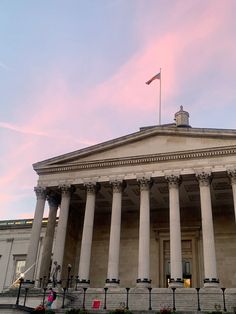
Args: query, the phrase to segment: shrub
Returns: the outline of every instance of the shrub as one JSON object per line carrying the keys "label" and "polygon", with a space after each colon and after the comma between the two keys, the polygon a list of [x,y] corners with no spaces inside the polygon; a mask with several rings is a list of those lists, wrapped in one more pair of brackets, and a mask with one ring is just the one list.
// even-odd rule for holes
{"label": "shrub", "polygon": [[67,314],[88,314],[87,310],[83,309],[69,309],[71,310],[68,310],[64,313]]}
{"label": "shrub", "polygon": [[168,306],[165,306],[161,307],[161,308],[159,313],[162,314],[171,314],[172,312],[171,308]]}
{"label": "shrub", "polygon": [[45,307],[41,305],[37,307],[30,313],[33,314],[37,314],[35,313],[42,314],[56,314],[54,313],[56,312],[51,309],[45,309]]}
{"label": "shrub", "polygon": [[122,308],[120,309],[118,309],[112,310],[108,313],[110,314],[131,314],[133,313],[129,310]]}

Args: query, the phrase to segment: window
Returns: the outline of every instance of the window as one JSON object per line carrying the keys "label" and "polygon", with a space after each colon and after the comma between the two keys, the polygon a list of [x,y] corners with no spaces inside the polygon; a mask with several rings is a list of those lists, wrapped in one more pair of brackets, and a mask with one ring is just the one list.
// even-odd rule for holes
{"label": "window", "polygon": [[13,282],[14,282],[20,277],[20,273],[21,274],[24,272],[25,268],[26,259],[26,255],[14,255],[14,265]]}

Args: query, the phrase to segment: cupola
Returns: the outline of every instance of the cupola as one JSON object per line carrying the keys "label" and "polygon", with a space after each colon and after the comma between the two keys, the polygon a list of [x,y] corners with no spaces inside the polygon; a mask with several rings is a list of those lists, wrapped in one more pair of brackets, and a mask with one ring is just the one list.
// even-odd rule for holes
{"label": "cupola", "polygon": [[189,124],[189,114],[188,112],[183,110],[183,106],[181,104],[179,111],[175,113],[175,119],[174,119],[176,122],[176,127],[183,127],[187,128],[192,127]]}

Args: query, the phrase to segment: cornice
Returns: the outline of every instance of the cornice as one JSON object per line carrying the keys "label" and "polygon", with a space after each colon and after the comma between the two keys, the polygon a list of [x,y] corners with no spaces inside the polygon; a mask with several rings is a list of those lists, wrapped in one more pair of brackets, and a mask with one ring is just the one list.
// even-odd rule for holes
{"label": "cornice", "polygon": [[80,170],[94,169],[116,167],[132,166],[136,165],[145,164],[178,161],[184,160],[199,159],[219,157],[225,156],[236,155],[236,145],[232,146],[218,147],[207,149],[191,150],[176,152],[172,152],[147,155],[127,157],[123,158],[115,158],[111,159],[90,161],[86,162],[87,161],[72,163],[68,165],[54,165],[37,168],[35,169],[38,174],[48,174],[60,172],[64,172]]}

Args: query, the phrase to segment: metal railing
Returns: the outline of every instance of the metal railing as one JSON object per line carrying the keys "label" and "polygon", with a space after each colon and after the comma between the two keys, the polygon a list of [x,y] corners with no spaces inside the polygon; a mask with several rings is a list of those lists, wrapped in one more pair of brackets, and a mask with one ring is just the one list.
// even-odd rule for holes
{"label": "metal railing", "polygon": [[[68,295],[74,294],[78,304],[74,304],[75,307],[90,310],[88,309],[93,309],[92,303],[95,299],[99,299],[101,304],[100,309],[106,310],[110,309],[121,308],[129,310],[154,310],[159,311],[164,307],[170,308],[173,312],[183,310],[191,307],[191,311],[217,311],[232,312],[234,307],[236,307],[236,293],[227,292],[226,288],[221,288],[214,292],[207,291],[203,288],[180,289],[178,288],[143,288],[140,290],[135,290],[135,288],[121,288],[117,290],[113,290],[107,287],[98,289],[96,289],[78,286],[78,277],[68,276],[67,278],[59,282],[52,282],[46,278],[42,278],[34,284],[37,286],[41,295],[41,304],[45,304],[47,292],[49,288],[54,287],[59,295],[62,299],[62,308],[65,308],[65,300]],[[19,286],[17,292],[16,305],[19,305],[21,297],[21,304],[26,307],[30,289],[24,279],[20,279]],[[211,298],[212,300],[210,305],[206,306],[206,304]],[[227,296],[228,298],[228,305],[227,302]]]}

